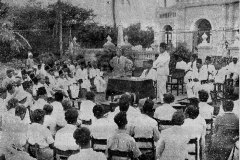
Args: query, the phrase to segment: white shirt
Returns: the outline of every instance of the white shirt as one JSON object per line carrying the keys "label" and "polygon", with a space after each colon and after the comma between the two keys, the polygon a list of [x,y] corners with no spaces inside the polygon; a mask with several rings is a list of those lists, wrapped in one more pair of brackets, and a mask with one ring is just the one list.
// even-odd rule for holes
{"label": "white shirt", "polygon": [[[160,138],[160,139],[157,144],[156,153],[157,158],[159,158],[162,160],[184,160],[187,158],[188,154],[187,143],[189,142],[190,138],[189,138],[187,130],[180,126],[174,126],[172,127],[162,131]],[[165,144],[164,147],[163,153],[162,154],[160,158],[159,151],[161,149],[161,144]]]}
{"label": "white shirt", "polygon": [[76,78],[77,80],[82,79],[83,79],[83,70],[80,68],[79,67],[76,71]]}
{"label": "white shirt", "polygon": [[169,75],[169,68],[170,56],[168,52],[166,50],[165,52],[159,55],[157,59],[153,62],[153,68],[157,68],[157,74],[162,76],[166,76]]}
{"label": "white shirt", "polygon": [[80,112],[79,115],[80,119],[85,120],[89,120],[94,118],[93,109],[93,108],[96,104],[93,102],[89,100],[86,100],[82,101],[80,108]]}
{"label": "white shirt", "polygon": [[224,83],[225,79],[225,76],[228,74],[227,67],[222,67],[222,68],[216,71],[215,79],[215,83]]}
{"label": "white shirt", "polygon": [[55,141],[54,146],[60,150],[64,151],[71,150],[78,150],[79,148],[79,147],[76,143],[74,137],[73,139],[73,135],[74,131],[78,128],[74,125],[68,124],[63,128],[58,131],[57,132],[55,136]]}
{"label": "white shirt", "polygon": [[239,117],[240,112],[239,114],[240,111],[239,109],[240,107],[240,99],[239,99],[235,101],[234,102],[233,114],[234,113]]}
{"label": "white shirt", "polygon": [[154,82],[157,78],[156,79],[157,74],[157,71],[154,69],[150,69],[148,73],[147,74],[145,73],[149,70],[147,69],[146,69],[142,72],[142,76],[141,74],[140,78],[152,79]]}
{"label": "white shirt", "polygon": [[30,109],[33,111],[37,109],[43,109],[44,105],[48,104],[47,101],[43,100],[45,99],[39,98],[34,104],[32,108]]}
{"label": "white shirt", "polygon": [[199,113],[201,116],[202,117],[205,119],[211,119],[212,118],[214,109],[213,106],[210,105],[206,102],[200,102],[199,105]]}
{"label": "white shirt", "polygon": [[176,63],[176,69],[188,70],[187,69],[188,67],[186,62],[182,60],[182,61]]}
{"label": "white shirt", "polygon": [[55,143],[54,142],[54,140],[51,133],[49,129],[48,129],[44,126],[40,124],[36,123],[32,123],[29,128],[27,135],[28,138],[28,142],[33,145],[36,143],[41,147],[39,148],[45,148],[49,146],[49,144]]}
{"label": "white shirt", "polygon": [[[159,134],[160,134],[158,130],[158,125],[157,121],[147,115],[143,114],[140,115],[140,116],[136,118],[136,123],[134,125],[134,138],[151,138],[153,137],[155,142],[159,140]],[[140,147],[148,148],[152,147],[152,144],[144,143],[140,142],[142,143],[137,143],[139,148]]]}
{"label": "white shirt", "polygon": [[[204,65],[201,67],[203,72],[201,76],[204,76],[200,79],[205,80],[210,79],[214,79],[214,77],[216,73],[216,71],[214,65],[210,64],[208,65]],[[208,76],[208,72],[212,74],[210,74]]]}
{"label": "white shirt", "polygon": [[177,110],[173,108],[170,104],[164,104],[156,108],[154,115],[154,119],[155,118],[162,120],[171,120],[172,118],[172,116]]}
{"label": "white shirt", "polygon": [[69,160],[107,160],[106,156],[103,153],[94,151],[92,148],[88,148],[90,149],[81,149],[81,151],[79,153],[72,155],[67,159]]}
{"label": "white shirt", "polygon": [[50,104],[53,106],[52,116],[56,119],[57,125],[61,126],[65,126],[67,123],[65,119],[65,112],[64,112],[62,104],[59,102],[56,101]]}
{"label": "white shirt", "polygon": [[239,70],[240,66],[237,62],[237,64],[234,64],[232,61],[227,67],[228,72],[230,73],[234,73],[239,74]]}
{"label": "white shirt", "polygon": [[92,68],[90,68],[89,73],[89,78],[92,78],[96,77],[97,73],[96,69]]}
{"label": "white shirt", "polygon": [[43,125],[47,127],[49,127],[50,131],[51,131],[52,135],[55,135],[56,131],[56,126],[57,126],[56,122],[57,124],[55,117],[54,117],[50,115],[45,115],[44,117],[44,121]]}

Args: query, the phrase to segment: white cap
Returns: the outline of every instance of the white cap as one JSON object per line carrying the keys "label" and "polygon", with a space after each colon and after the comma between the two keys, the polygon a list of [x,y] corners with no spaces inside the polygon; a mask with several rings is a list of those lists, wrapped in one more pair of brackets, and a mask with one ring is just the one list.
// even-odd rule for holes
{"label": "white cap", "polygon": [[28,52],[28,56],[32,56],[33,54],[30,52]]}

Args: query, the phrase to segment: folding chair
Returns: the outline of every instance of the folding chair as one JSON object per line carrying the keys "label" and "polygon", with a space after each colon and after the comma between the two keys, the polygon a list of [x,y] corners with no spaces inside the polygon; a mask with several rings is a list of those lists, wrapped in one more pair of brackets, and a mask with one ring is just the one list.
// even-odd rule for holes
{"label": "folding chair", "polygon": [[112,158],[116,156],[116,157],[129,158],[132,160],[133,160],[133,152],[132,151],[128,152],[130,151],[126,151],[112,150],[108,149],[108,160],[112,160]]}
{"label": "folding chair", "polygon": [[93,137],[91,138],[92,146],[93,150],[99,152],[101,152],[105,153],[105,149],[95,149],[94,145],[105,145],[106,147],[107,143],[107,139],[97,139]]}
{"label": "folding chair", "polygon": [[137,143],[140,143],[138,142],[143,143],[151,143],[151,146],[153,147],[149,148],[139,147],[140,151],[145,154],[148,155],[149,155],[149,150],[150,152],[152,155],[151,155],[153,160],[155,159],[155,150],[154,141],[153,137],[151,138],[134,138]]}
{"label": "folding chair", "polygon": [[[199,141],[198,138],[193,138],[195,139],[189,139],[191,140],[187,143],[191,145],[192,143],[194,146],[194,152],[188,152],[188,155],[194,156],[195,158],[195,160],[202,160],[201,159],[201,154],[199,153],[201,153],[200,149],[200,145],[201,139]],[[199,158],[200,156],[200,159]]]}
{"label": "folding chair", "polygon": [[55,147],[54,152],[56,156],[56,158],[55,156],[56,160],[67,160],[68,158],[69,157],[74,154],[78,153],[80,150],[71,150],[63,151],[56,148]]}

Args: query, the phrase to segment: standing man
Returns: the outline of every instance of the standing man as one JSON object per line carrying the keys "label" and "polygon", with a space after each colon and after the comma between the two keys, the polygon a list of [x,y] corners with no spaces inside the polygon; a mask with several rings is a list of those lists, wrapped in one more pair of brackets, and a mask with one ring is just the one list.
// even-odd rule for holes
{"label": "standing man", "polygon": [[126,71],[133,66],[133,62],[129,59],[126,57],[122,55],[122,49],[118,48],[117,51],[117,55],[110,60],[110,64],[112,68],[113,66],[113,72],[112,70],[113,76],[124,76],[126,75]]}
{"label": "standing man", "polygon": [[32,69],[32,68],[34,65],[33,56],[31,52],[28,52],[28,58],[26,62],[27,67],[29,68],[27,69]]}
{"label": "standing man", "polygon": [[154,62],[152,67],[157,69],[157,101],[163,103],[163,94],[167,93],[166,92],[166,83],[168,78],[169,72],[169,68],[170,56],[166,49],[167,48],[167,44],[163,42],[163,43],[160,44],[160,53],[158,57]]}

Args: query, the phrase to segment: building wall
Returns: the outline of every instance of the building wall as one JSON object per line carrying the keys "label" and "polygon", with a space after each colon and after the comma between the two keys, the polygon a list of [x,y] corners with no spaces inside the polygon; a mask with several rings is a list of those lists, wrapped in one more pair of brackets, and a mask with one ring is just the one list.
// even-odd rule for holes
{"label": "building wall", "polygon": [[[175,38],[175,46],[179,42],[186,42],[189,49],[192,50],[193,43],[193,39],[194,31],[197,31],[197,22],[201,19],[207,19],[210,23],[212,28],[210,42],[212,55],[218,53],[219,47],[227,40],[230,44],[234,42],[235,38],[236,31],[233,30],[238,28],[239,18],[239,1],[231,1],[231,3],[221,3],[213,4],[215,3],[207,4],[208,1],[205,3],[198,3],[198,5],[194,5],[194,1],[191,1],[191,5],[185,2],[183,2],[187,4],[176,5],[169,8],[165,8],[159,9],[160,11],[156,13],[156,16],[159,27],[158,28],[161,34],[158,38],[161,43],[164,39],[164,31],[163,29],[165,25],[171,25],[173,29],[173,38]],[[166,13],[170,11],[174,11],[175,9],[176,14],[176,18],[168,18],[162,19],[157,15],[161,14]]]}

